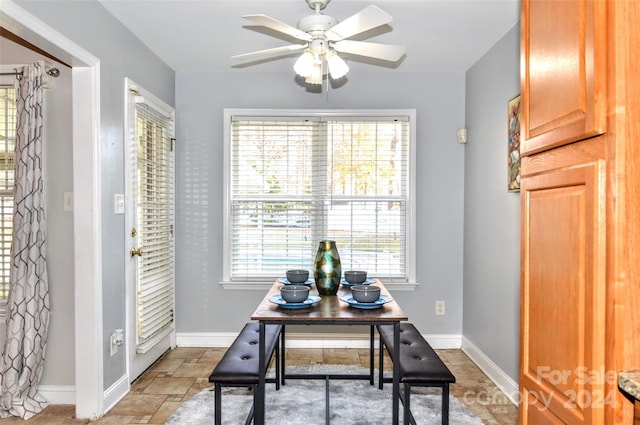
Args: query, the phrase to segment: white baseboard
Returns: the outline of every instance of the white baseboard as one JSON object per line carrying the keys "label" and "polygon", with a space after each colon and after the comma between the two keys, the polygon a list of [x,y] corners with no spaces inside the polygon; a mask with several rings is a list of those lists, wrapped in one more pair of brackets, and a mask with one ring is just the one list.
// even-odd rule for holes
{"label": "white baseboard", "polygon": [[[423,334],[425,338],[434,349],[462,349],[465,353],[496,385],[516,405],[519,399],[518,384],[504,372],[472,342],[463,336],[454,334]],[[291,348],[369,348],[369,335],[362,333],[355,334],[347,333],[342,334],[326,333],[287,333],[287,346]],[[229,347],[237,336],[235,332],[218,332],[216,333],[176,333],[176,342],[178,347]],[[39,387],[39,392],[51,405],[62,404],[76,404],[75,386],[63,386],[45,385]],[[120,379],[104,392],[104,399],[105,413],[112,409],[118,402],[128,394],[130,389],[127,376],[123,375]]]}
{"label": "white baseboard", "polygon": [[[350,334],[342,333],[338,334],[328,333],[286,333],[286,339],[287,347],[292,348],[367,348],[369,345],[369,339],[368,334]],[[178,347],[229,347],[237,337],[238,333],[234,332],[215,332],[211,333],[176,333],[176,343]]]}
{"label": "white baseboard", "polygon": [[202,347],[206,348],[225,347],[229,347],[237,336],[238,332],[205,332],[183,333],[178,332],[176,335],[176,347]]}
{"label": "white baseboard", "polygon": [[517,383],[501,369],[473,343],[464,336],[462,338],[462,350],[496,385],[508,398],[514,405],[518,405],[521,398],[519,394],[519,388]]}
{"label": "white baseboard", "polygon": [[107,389],[104,393],[104,415],[109,411],[121,400],[129,393],[130,389],[128,375],[123,375],[122,377]]}
{"label": "white baseboard", "polygon": [[[292,348],[369,348],[369,334],[361,333],[286,333],[287,347]],[[176,343],[178,347],[229,347],[237,336],[237,333],[229,332],[220,332],[218,333],[177,333],[176,338]],[[434,349],[453,349],[461,347],[461,335],[445,335],[434,334],[430,335],[423,335]]]}
{"label": "white baseboard", "polygon": [[[74,386],[39,385],[38,392],[50,405],[76,405],[76,390]],[[129,388],[128,377],[125,375],[104,392],[104,399],[105,413],[115,406],[120,400],[129,393]]]}
{"label": "white baseboard", "polygon": [[462,336],[455,334],[423,334],[422,336],[426,339],[429,344],[434,349],[460,349],[462,342]]}
{"label": "white baseboard", "polygon": [[54,405],[59,405],[64,404],[71,405],[75,405],[76,401],[76,395],[75,386],[68,386],[46,385],[40,385],[38,388],[38,392],[49,404]]}

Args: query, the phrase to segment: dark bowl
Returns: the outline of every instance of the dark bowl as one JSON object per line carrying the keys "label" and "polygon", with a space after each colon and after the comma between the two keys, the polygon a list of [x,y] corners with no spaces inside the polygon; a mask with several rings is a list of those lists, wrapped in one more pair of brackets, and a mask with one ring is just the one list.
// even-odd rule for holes
{"label": "dark bowl", "polygon": [[366,280],[367,276],[367,272],[365,271],[345,271],[344,274],[345,280],[350,283],[354,284],[358,284],[362,283]]}
{"label": "dark bowl", "polygon": [[351,288],[353,297],[357,302],[366,303],[372,303],[378,300],[380,296],[380,288],[376,286],[370,285],[356,285]]}
{"label": "dark bowl", "polygon": [[304,301],[308,298],[309,292],[309,287],[305,285],[286,285],[281,288],[281,295],[283,299],[287,302],[296,303],[300,303]]}
{"label": "dark bowl", "polygon": [[307,281],[309,276],[309,271],[307,270],[288,270],[286,273],[287,280],[292,283],[303,283]]}

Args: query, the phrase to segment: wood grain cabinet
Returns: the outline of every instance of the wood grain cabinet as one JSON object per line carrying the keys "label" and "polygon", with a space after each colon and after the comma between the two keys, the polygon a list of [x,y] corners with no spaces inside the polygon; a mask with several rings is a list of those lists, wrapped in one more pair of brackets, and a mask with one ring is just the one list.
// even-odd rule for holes
{"label": "wood grain cabinet", "polygon": [[605,1],[593,0],[527,0],[522,3],[522,46],[523,90],[530,95],[523,100],[525,142],[522,146],[522,153],[532,153],[537,152],[604,133],[606,125],[606,24]]}
{"label": "wood grain cabinet", "polygon": [[640,0],[521,0],[521,101],[523,105],[521,204],[521,246],[520,425],[573,424],[606,425],[633,424],[634,406],[617,388],[617,372],[640,369],[640,30]]}
{"label": "wood grain cabinet", "polygon": [[603,424],[604,415],[602,403],[598,408],[586,400],[587,394],[605,394],[604,381],[591,381],[583,373],[602,370],[605,356],[605,272],[606,268],[605,225],[605,162],[595,155],[602,143],[592,143],[593,151],[576,146],[566,147],[559,158],[555,155],[547,156],[551,163],[564,165],[523,179],[521,190],[523,211],[522,226],[522,267],[525,271],[521,282],[522,298],[521,304],[522,332],[520,385],[524,396],[521,412],[525,424],[567,423],[572,424]]}

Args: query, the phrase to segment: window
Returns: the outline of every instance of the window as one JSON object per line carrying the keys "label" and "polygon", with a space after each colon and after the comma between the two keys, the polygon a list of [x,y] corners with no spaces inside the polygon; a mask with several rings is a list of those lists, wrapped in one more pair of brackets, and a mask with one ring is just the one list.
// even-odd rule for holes
{"label": "window", "polygon": [[10,255],[12,239],[13,213],[14,169],[13,160],[16,132],[16,105],[15,90],[13,85],[0,85],[0,312],[4,312],[8,296],[11,259]]}
{"label": "window", "polygon": [[283,275],[287,269],[300,268],[311,270],[319,241],[325,239],[336,240],[343,270],[367,270],[371,276],[382,278],[391,283],[415,281],[413,254],[415,245],[413,225],[412,166],[414,111],[347,111],[291,113],[284,111],[225,110],[225,157],[226,199],[224,280],[229,283],[268,281]]}

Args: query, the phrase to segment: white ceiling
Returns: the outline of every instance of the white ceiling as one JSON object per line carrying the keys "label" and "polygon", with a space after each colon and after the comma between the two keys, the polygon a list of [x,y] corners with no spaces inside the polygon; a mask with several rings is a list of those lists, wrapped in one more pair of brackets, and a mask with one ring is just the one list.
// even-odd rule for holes
{"label": "white ceiling", "polygon": [[[242,72],[291,72],[295,59],[300,53],[245,64],[231,59],[233,55],[282,46],[298,42],[242,19],[243,14],[265,14],[295,27],[300,17],[315,13],[303,0],[100,0],[105,7],[175,71]],[[341,21],[372,3],[395,17],[391,24],[351,39],[408,46],[406,54],[398,63],[391,64],[355,56],[345,57],[351,68],[375,72],[394,70],[405,72],[437,72],[442,71],[465,72],[519,21],[519,0],[333,0],[323,12]]]}

